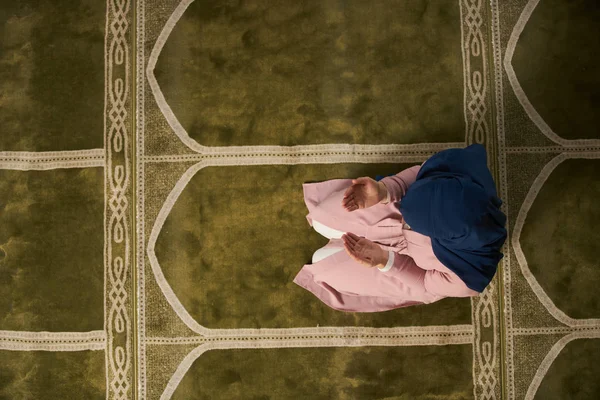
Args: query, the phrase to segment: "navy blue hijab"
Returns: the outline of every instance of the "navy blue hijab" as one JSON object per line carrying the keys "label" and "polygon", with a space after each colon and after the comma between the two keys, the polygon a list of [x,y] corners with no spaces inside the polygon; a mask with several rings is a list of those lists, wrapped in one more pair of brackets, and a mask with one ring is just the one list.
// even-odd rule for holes
{"label": "navy blue hijab", "polygon": [[400,210],[411,229],[431,238],[434,254],[447,267],[458,275],[470,289],[482,292],[494,276],[499,262],[504,255],[500,251],[508,234],[505,228],[506,217],[500,209],[502,202],[498,197],[492,176],[487,166],[486,153],[482,145],[472,145],[464,149],[449,149],[436,154],[424,163],[419,172],[416,180],[410,187],[400,203]]}

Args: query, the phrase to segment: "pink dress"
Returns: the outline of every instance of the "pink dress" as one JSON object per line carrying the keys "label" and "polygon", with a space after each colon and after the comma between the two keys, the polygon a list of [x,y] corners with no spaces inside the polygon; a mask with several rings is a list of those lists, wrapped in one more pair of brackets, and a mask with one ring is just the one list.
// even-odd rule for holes
{"label": "pink dress", "polygon": [[[389,192],[391,201],[387,204],[379,204],[369,208],[348,212],[342,206],[342,199],[345,191],[352,183],[348,178],[304,185],[304,198],[309,212],[307,219],[311,225],[316,221],[331,228],[365,237],[377,243],[383,248],[394,252],[393,266],[387,273],[375,267],[369,268],[353,260],[345,251],[341,251],[313,264],[305,265],[294,279],[295,283],[308,290],[330,307],[338,310],[357,312],[376,312],[414,305],[431,303],[446,297],[466,297],[478,295],[476,291],[469,289],[461,279],[437,259],[433,252],[430,238],[409,229],[404,223],[402,216],[394,203],[400,201],[408,188],[415,180],[420,167],[416,166],[403,171],[396,175],[382,180]],[[332,239],[327,246],[336,247],[343,246],[340,239]]]}

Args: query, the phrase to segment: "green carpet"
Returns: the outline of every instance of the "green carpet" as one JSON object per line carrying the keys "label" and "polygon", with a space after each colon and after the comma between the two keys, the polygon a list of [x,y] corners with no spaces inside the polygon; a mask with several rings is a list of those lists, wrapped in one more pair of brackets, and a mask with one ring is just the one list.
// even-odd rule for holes
{"label": "green carpet", "polygon": [[[598,399],[600,341],[599,263],[596,256],[600,162],[599,100],[600,8],[594,0],[525,0],[484,2],[469,0],[149,0],[65,1],[31,0],[0,3],[0,372],[0,399],[392,399],[403,400]],[[509,237],[497,277],[481,296],[372,314],[333,311],[291,280],[325,240],[307,225],[301,184],[329,179],[390,174],[422,162],[437,151],[472,143],[483,143],[508,216]]]}

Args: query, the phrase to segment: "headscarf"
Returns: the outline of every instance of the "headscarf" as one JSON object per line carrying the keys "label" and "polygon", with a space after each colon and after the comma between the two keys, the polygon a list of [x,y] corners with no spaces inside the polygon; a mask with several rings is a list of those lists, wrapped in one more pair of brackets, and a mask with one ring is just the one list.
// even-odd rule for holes
{"label": "headscarf", "polygon": [[503,255],[500,251],[507,237],[507,232],[505,228],[506,217],[500,209],[502,202],[498,197],[492,176],[487,166],[485,147],[479,145],[472,145],[464,149],[449,149],[436,154],[426,161],[421,168],[414,183],[410,187],[400,203],[400,211],[411,229],[431,238],[434,253],[441,262],[458,276],[469,288],[481,293],[496,274],[497,266]]}

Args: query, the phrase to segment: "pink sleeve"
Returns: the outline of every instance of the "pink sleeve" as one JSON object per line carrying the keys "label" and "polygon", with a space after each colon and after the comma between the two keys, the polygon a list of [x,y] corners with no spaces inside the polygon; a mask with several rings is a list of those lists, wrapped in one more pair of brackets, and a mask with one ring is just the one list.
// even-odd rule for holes
{"label": "pink sleeve", "polygon": [[478,293],[468,288],[460,278],[454,274],[432,269],[433,270],[425,270],[419,267],[411,257],[403,254],[395,253],[393,266],[388,273],[395,275],[398,278],[406,285],[417,291],[425,291],[432,294],[445,297],[468,297],[477,295]]}
{"label": "pink sleeve", "polygon": [[395,202],[400,201],[407,191],[411,184],[415,182],[417,175],[421,167],[422,166],[418,165],[404,170],[394,176],[386,177],[381,180],[386,187],[390,196],[390,201]]}

